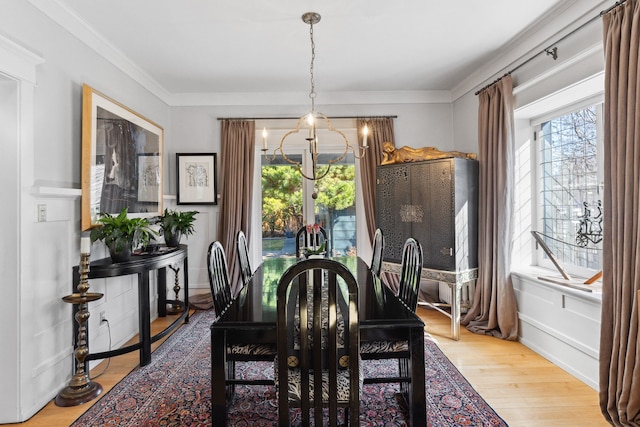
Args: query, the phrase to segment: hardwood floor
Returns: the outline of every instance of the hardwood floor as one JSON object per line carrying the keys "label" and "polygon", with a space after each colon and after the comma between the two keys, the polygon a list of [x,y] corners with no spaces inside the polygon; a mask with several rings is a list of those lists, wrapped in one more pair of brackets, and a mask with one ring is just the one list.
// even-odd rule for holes
{"label": "hardwood floor", "polygon": [[[460,342],[449,339],[450,326],[449,319],[435,311],[420,307],[417,312],[425,321],[427,330],[436,340],[443,351],[482,396],[511,427],[596,426],[608,426],[600,412],[597,392],[519,343],[504,341],[496,338],[473,334],[462,328]],[[97,400],[74,407],[62,408],[51,402],[29,420],[23,423],[5,425],[59,427],[68,426]],[[102,385],[105,393],[132,370],[138,363],[138,354],[134,352],[113,358],[107,371],[95,380]],[[167,320],[159,319],[152,324],[152,333],[162,329]],[[92,370],[92,377],[103,371],[106,361]]]}
{"label": "hardwood floor", "polygon": [[518,342],[511,342],[487,336],[474,334],[461,327],[460,341],[450,340],[450,323],[448,318],[441,314],[419,306],[418,313],[425,322],[427,331],[436,339],[438,345],[457,368],[463,374],[479,393],[511,427],[566,427],[609,426],[600,411],[597,392],[585,384]]}

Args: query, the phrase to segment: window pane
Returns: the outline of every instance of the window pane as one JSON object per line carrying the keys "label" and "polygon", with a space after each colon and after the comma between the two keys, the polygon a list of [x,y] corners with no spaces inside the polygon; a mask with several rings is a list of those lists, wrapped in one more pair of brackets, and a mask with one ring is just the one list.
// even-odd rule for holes
{"label": "window pane", "polygon": [[602,212],[598,173],[597,110],[595,105],[553,119],[541,125],[540,137],[542,221],[542,232],[548,245],[563,264],[599,270],[602,233]]}
{"label": "window pane", "polygon": [[342,164],[333,164],[327,176],[316,182],[315,190],[317,194],[315,201],[315,221],[325,227],[331,242],[332,251],[335,256],[345,255],[356,256],[356,221],[355,198],[355,167],[353,161],[353,156],[348,156]]}
{"label": "window pane", "polygon": [[263,156],[262,167],[262,243],[263,257],[295,256],[295,232],[303,225],[302,204],[302,178],[296,167],[288,163],[271,165]]}

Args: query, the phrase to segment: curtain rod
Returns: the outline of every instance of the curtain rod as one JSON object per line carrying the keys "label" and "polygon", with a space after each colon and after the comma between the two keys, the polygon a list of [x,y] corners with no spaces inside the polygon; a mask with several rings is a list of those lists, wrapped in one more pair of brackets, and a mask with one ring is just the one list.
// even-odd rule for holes
{"label": "curtain rod", "polygon": [[[280,120],[297,120],[301,117],[218,117],[217,120]],[[383,115],[381,116],[328,116],[329,119],[363,119],[386,118],[390,118],[394,119],[398,117],[397,115]]]}
{"label": "curtain rod", "polygon": [[588,25],[612,10],[626,2],[625,0],[618,1],[612,6],[604,10],[581,25],[565,35],[541,51],[533,55],[523,62],[507,72],[502,76],[478,90],[475,94],[476,96],[481,92],[495,84],[505,77],[511,74],[542,54],[545,53],[552,56],[554,60],[557,58],[557,47],[554,46]]}

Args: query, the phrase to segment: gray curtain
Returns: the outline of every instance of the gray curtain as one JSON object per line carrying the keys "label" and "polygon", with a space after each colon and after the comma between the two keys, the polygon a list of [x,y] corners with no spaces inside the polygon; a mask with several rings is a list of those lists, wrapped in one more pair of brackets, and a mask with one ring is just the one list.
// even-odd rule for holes
{"label": "gray curtain", "polygon": [[[394,142],[393,118],[367,118],[367,119],[357,119],[357,129],[362,129],[366,123],[369,129],[368,143],[369,147],[364,158],[360,162],[360,170],[364,207],[364,211],[369,241],[372,241],[376,230],[375,208],[376,204],[375,196],[376,190],[376,168],[381,163],[383,156],[382,144],[387,141]],[[362,146],[362,135],[359,135],[359,145]]]}
{"label": "gray curtain", "polygon": [[612,424],[618,426],[640,426],[640,346],[638,340],[638,291],[640,283],[640,85],[638,81],[640,74],[640,3],[636,0],[629,0],[603,16],[603,28],[605,60],[604,147],[604,230],[603,247],[604,257],[602,311],[600,345],[600,405],[605,418]]}
{"label": "gray curtain", "polygon": [[246,234],[248,246],[251,241],[251,230],[254,162],[255,154],[255,121],[223,120],[221,124],[221,169],[220,173],[221,181],[221,194],[219,216],[218,239],[225,249],[229,271],[232,293],[235,295],[242,285],[236,245],[236,233],[241,230]]}
{"label": "gray curtain", "polygon": [[513,193],[514,147],[512,76],[507,75],[494,84],[481,91],[479,95],[478,135],[479,147],[479,168],[478,247],[479,269],[474,298],[470,309],[461,321],[472,332],[494,336],[510,340],[516,340],[518,335],[517,305],[510,275],[514,198]]}

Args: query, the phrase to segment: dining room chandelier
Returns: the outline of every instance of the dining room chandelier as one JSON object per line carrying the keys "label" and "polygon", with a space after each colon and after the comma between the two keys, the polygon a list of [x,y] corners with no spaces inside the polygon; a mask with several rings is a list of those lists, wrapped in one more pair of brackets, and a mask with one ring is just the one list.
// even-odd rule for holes
{"label": "dining room chandelier", "polygon": [[[263,130],[264,145],[262,150],[269,161],[274,161],[279,152],[281,157],[289,163],[296,166],[301,175],[305,178],[312,181],[320,180],[328,174],[332,165],[343,160],[350,149],[356,159],[363,158],[368,147],[367,142],[368,130],[366,126],[363,130],[363,145],[355,147],[351,145],[345,133],[333,127],[329,118],[323,113],[316,111],[315,106],[316,93],[315,88],[314,70],[315,54],[314,27],[321,19],[321,15],[315,12],[307,12],[302,15],[302,21],[310,26],[311,57],[310,70],[310,88],[309,97],[311,101],[311,108],[310,112],[299,118],[296,127],[284,134],[278,147],[274,149],[272,156],[267,156],[266,129]],[[339,135],[344,142],[344,151],[336,157],[330,159],[322,166],[318,164],[319,156],[318,147],[319,143],[318,136],[319,121],[324,121],[324,126],[330,132],[334,132]],[[288,137],[308,128],[308,135],[305,139],[308,144],[308,149],[311,162],[311,171],[305,171],[301,162],[290,158],[285,151],[285,145]]]}

